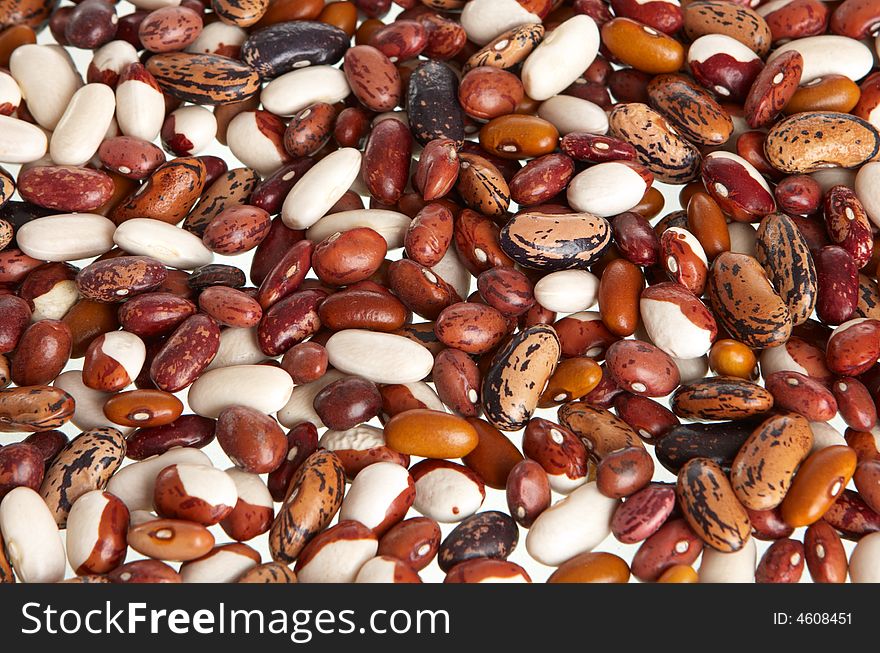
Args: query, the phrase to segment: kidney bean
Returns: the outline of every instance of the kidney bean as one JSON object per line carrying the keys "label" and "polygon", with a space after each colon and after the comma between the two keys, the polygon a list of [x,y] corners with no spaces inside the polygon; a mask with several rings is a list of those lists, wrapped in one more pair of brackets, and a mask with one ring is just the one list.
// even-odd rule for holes
{"label": "kidney bean", "polygon": [[795,583],[799,582],[804,566],[804,545],[800,542],[790,539],[780,539],[772,544],[761,559],[756,570],[756,583]]}
{"label": "kidney bean", "polygon": [[788,537],[793,533],[794,529],[785,522],[781,515],[781,510],[777,507],[765,510],[753,510],[746,507],[752,529],[752,535],[759,540],[773,541]]}
{"label": "kidney bean", "polygon": [[41,320],[26,328],[20,337],[16,351],[12,359],[11,372],[12,381],[20,386],[48,384],[59,375],[70,357],[72,345],[72,333],[65,323],[55,320]]}
{"label": "kidney bean", "polygon": [[678,370],[671,358],[659,349],[645,342],[628,340],[622,340],[614,343],[609,347],[605,357],[608,370],[620,387],[635,394],[651,397],[665,396],[678,385],[680,378]]}
{"label": "kidney bean", "polygon": [[507,437],[486,421],[475,418],[468,418],[469,423],[474,427],[478,434],[478,443],[475,449],[461,459],[466,466],[477,473],[487,486],[497,489],[505,489],[510,475],[517,464],[523,460],[523,456]]}
{"label": "kidney bean", "polygon": [[880,488],[880,461],[876,460],[866,460],[858,463],[853,479],[856,487],[865,503],[875,512],[880,513]]}
{"label": "kidney bean", "polygon": [[849,427],[858,431],[869,431],[874,427],[877,421],[877,413],[875,404],[867,388],[857,379],[850,377],[845,377],[835,381],[831,385],[831,390],[837,403],[838,409],[843,420]]}
{"label": "kidney bean", "polygon": [[802,374],[795,372],[786,371],[773,373],[765,378],[765,387],[773,394],[774,406],[801,414],[811,421],[820,422],[830,421],[837,413],[837,403],[832,392],[822,384]]}
{"label": "kidney bean", "polygon": [[696,560],[703,548],[703,544],[691,530],[683,519],[674,519],[667,522],[658,530],[644,541],[634,556],[631,567],[633,575],[644,581],[650,581],[657,580],[661,574],[674,565],[683,564],[690,565]]}
{"label": "kidney bean", "polygon": [[854,451],[848,447],[836,445],[815,452],[806,459],[799,469],[782,505],[782,513],[786,522],[795,527],[811,524],[819,520],[841,494],[856,470],[856,456]]}
{"label": "kidney bean", "polygon": [[596,470],[597,486],[604,495],[614,498],[621,498],[632,495],[646,485],[653,475],[653,461],[645,449],[641,447],[631,447],[612,452],[601,460]]}
{"label": "kidney bean", "polygon": [[126,455],[133,460],[141,460],[162,454],[174,447],[189,447],[200,448],[205,446],[215,438],[215,420],[195,415],[189,414],[177,417],[174,421],[162,425],[141,427],[126,437]]}
{"label": "kidney bean", "polygon": [[331,285],[348,285],[368,278],[376,271],[383,260],[387,249],[386,241],[374,230],[364,227],[332,235],[315,246],[312,256],[312,265],[319,279]]}
{"label": "kidney bean", "polygon": [[834,529],[826,522],[820,520],[807,528],[804,538],[804,548],[807,567],[814,582],[825,583],[844,583],[847,575],[847,556],[839,536]]}
{"label": "kidney bean", "polygon": [[[388,25],[389,0],[321,3],[316,0],[185,0],[177,6],[138,0],[134,14],[97,0],[49,10],[46,0],[23,0],[34,13],[0,21],[0,159],[18,167],[0,170],[0,431],[33,435],[0,448],[14,510],[1,508],[0,579],[61,581],[64,552],[54,532],[68,520],[68,559],[81,582],[279,581],[318,580],[413,582],[438,552],[447,582],[527,581],[527,570],[504,559],[516,545],[515,523],[530,529],[525,554],[557,568],[550,582],[647,580],[663,582],[796,581],[805,563],[815,581],[844,581],[849,570],[840,537],[861,541],[852,556],[852,580],[871,579],[877,529],[875,397],[880,391],[880,293],[876,288],[878,200],[877,75],[871,73],[875,10],[868,0],[736,3],[578,0],[563,7],[546,0],[404,0]],[[190,527],[219,523],[234,544],[220,546],[202,536],[198,549],[168,554],[145,521],[150,510]],[[608,533],[640,548],[631,559],[593,550]],[[199,449],[216,437],[236,467],[221,473]],[[509,516],[480,510],[487,486],[507,494]],[[267,531],[273,562],[263,566],[246,542]],[[644,442],[679,482],[660,483]],[[33,513],[38,539],[11,521],[23,509]],[[136,551],[158,559],[123,565],[127,537]],[[248,167],[230,168],[229,157],[208,148],[215,138]],[[83,462],[92,443],[106,454],[96,469]],[[68,421],[86,432],[69,443],[58,430]],[[442,543],[437,521],[462,523]],[[556,422],[532,416],[536,409],[557,406]],[[235,258],[251,251],[250,281]],[[759,563],[754,539],[774,541]],[[64,48],[90,48],[82,66]],[[61,373],[70,357],[83,358],[81,369]],[[399,522],[411,505],[427,517]],[[654,180],[680,186],[672,195],[650,184]],[[845,438],[830,421],[839,412],[847,427]],[[187,560],[178,574],[158,560]],[[413,454],[430,458],[408,469]],[[568,496],[552,506],[552,490]]]}

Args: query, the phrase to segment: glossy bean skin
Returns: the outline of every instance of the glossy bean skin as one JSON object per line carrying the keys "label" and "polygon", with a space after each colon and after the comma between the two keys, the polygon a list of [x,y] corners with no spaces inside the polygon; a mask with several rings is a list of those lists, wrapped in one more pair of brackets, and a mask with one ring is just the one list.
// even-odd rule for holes
{"label": "glossy bean skin", "polygon": [[855,541],[867,534],[880,531],[880,521],[877,517],[878,513],[871,510],[857,492],[847,489],[826,512],[823,518],[839,532],[842,538]]}
{"label": "glossy bean skin", "polygon": [[147,389],[124,392],[113,396],[104,405],[104,413],[113,423],[125,426],[147,427],[160,426],[172,423],[181,415],[183,408],[182,402],[174,396],[159,390],[151,390]]}
{"label": "glossy bean skin", "polygon": [[807,376],[794,372],[776,372],[768,376],[765,380],[765,387],[774,397],[774,405],[779,408],[796,412],[803,415],[811,421],[823,422],[828,421],[836,415],[838,407],[833,393],[820,383]]}
{"label": "glossy bean skin", "polygon": [[768,541],[774,541],[783,538],[788,537],[793,533],[794,529],[783,521],[779,507],[767,510],[753,510],[746,507],[752,529],[752,536],[757,539]]}
{"label": "glossy bean skin", "polygon": [[657,580],[666,570],[675,565],[682,564],[692,564],[699,556],[703,548],[703,544],[683,519],[674,519],[667,522],[658,530],[643,542],[634,556],[631,566],[632,572],[635,577],[645,582]]}
{"label": "glossy bean skin", "polygon": [[597,485],[600,491],[607,496],[614,498],[621,498],[632,495],[646,485],[653,475],[654,466],[653,461],[645,449],[641,447],[634,447],[613,452],[604,457],[597,468]]}
{"label": "glossy bean skin", "polygon": [[790,539],[780,539],[773,543],[761,559],[756,570],[756,583],[794,583],[799,582],[804,566],[804,545],[800,542]]}
{"label": "glossy bean skin", "polygon": [[858,302],[858,283],[857,270],[852,258],[842,247],[836,246],[822,247],[817,257],[818,287],[818,295],[816,307],[817,313],[823,321],[829,324],[840,324],[850,319],[856,309]]}
{"label": "glossy bean skin", "polygon": [[820,583],[842,583],[846,581],[847,571],[847,557],[840,538],[832,526],[821,520],[807,527],[804,539],[804,546],[806,562],[812,581]]}
{"label": "glossy bean skin", "polygon": [[550,506],[551,498],[551,491],[546,474],[539,464],[530,460],[523,460],[512,469],[508,477],[506,490],[508,506],[511,514],[518,523],[525,527],[529,527],[544,510]]}
{"label": "glossy bean skin", "polygon": [[[681,499],[684,513],[688,523],[704,542],[716,549],[725,552],[737,551],[743,547],[750,534],[750,524],[747,513],[738,500],[721,468],[715,463],[709,460],[697,458],[691,460],[679,471],[677,489],[677,494]],[[703,491],[707,487],[713,488],[710,492]]]}
{"label": "glossy bean skin", "polygon": [[419,571],[428,565],[437,554],[441,543],[441,535],[439,525],[434,521],[425,517],[416,517],[398,523],[385,533],[379,541],[378,555],[391,555],[409,564],[415,571]]}
{"label": "glossy bean skin", "polygon": [[[51,9],[47,0],[14,0],[0,12],[0,159],[10,159],[0,171],[0,431],[15,433],[0,446],[0,491],[45,486],[54,516],[64,522],[66,497],[45,481],[77,466],[62,427],[118,425],[111,461],[181,455],[180,465],[203,460],[200,450],[217,438],[241,496],[221,526],[234,541],[268,531],[273,562],[244,571],[247,580],[296,580],[287,562],[314,577],[309,560],[345,530],[328,525],[359,510],[344,503],[346,485],[377,461],[406,472],[413,454],[434,457],[413,467],[421,492],[414,505],[431,517],[404,521],[359,579],[419,581],[418,571],[439,554],[449,582],[529,579],[523,568],[504,560],[516,544],[513,525],[540,529],[553,500],[591,483],[608,507],[610,533],[637,553],[631,566],[597,549],[559,558],[552,582],[646,580],[664,582],[712,581],[756,554],[749,537],[776,544],[744,574],[763,582],[798,581],[805,564],[816,582],[842,582],[849,573],[841,539],[860,540],[880,529],[875,404],[880,385],[879,197],[875,191],[880,85],[871,60],[878,13],[870,0],[752,2],[652,0],[471,0],[356,0],[323,5],[316,0],[136,1],[135,9],[89,0]],[[83,83],[113,89],[119,114],[81,167],[56,165],[51,156],[65,149],[64,106]],[[212,543],[202,558],[177,572],[155,559],[82,575],[82,582],[187,581],[222,561],[251,566],[250,553]],[[312,169],[350,147],[352,183],[326,179],[291,213],[314,213],[292,230],[280,217],[285,199]],[[94,240],[86,229],[35,244],[27,224],[64,210],[87,223],[105,215],[122,230]],[[146,217],[199,244],[205,263],[185,270],[176,243],[136,241]],[[110,385],[94,380],[103,344],[133,336],[145,352],[108,358],[132,377]],[[619,193],[613,178],[579,197],[575,178],[607,170],[639,172],[641,183],[625,189],[626,209],[602,210]],[[211,378],[258,378],[272,371],[272,388],[243,386],[222,410],[204,406],[231,386],[211,388]],[[573,25],[590,26],[588,34],[536,77],[536,64]],[[198,155],[212,129],[249,166],[230,169],[223,155]],[[486,485],[506,494],[508,516],[493,521],[480,511]],[[464,524],[444,540],[435,520],[456,522],[459,505],[431,489],[467,495]],[[558,273],[574,273],[572,312],[551,292]],[[103,492],[104,476],[72,470],[75,492]],[[35,71],[16,64],[51,49],[53,65]],[[79,48],[87,66],[69,67],[62,48]],[[343,351],[346,341],[377,343],[354,356]],[[658,481],[655,461],[678,477],[676,485]],[[132,530],[139,550],[144,513],[136,510]],[[182,413],[189,387],[195,404],[206,416]],[[0,581],[15,577],[15,570],[2,552]],[[89,258],[47,261],[68,248]],[[266,473],[266,491],[241,479]],[[854,565],[856,580],[865,572],[863,545]],[[42,13],[41,21],[15,13],[21,5]],[[70,358],[83,358],[82,371],[63,372]],[[485,541],[474,542],[471,524],[487,528]],[[559,82],[553,95],[526,93]],[[549,420],[533,416],[538,409],[557,408]],[[652,180],[680,185],[669,194]]]}
{"label": "glossy bean skin", "polygon": [[134,460],[141,460],[162,454],[174,447],[189,447],[200,448],[211,442],[215,436],[215,420],[196,415],[182,415],[169,424],[139,428],[126,437],[126,456]]}
{"label": "glossy bean skin", "polygon": [[865,503],[874,511],[880,513],[877,509],[880,505],[880,490],[878,490],[878,481],[880,481],[880,461],[874,460],[866,460],[858,463],[853,479],[856,487]]}
{"label": "glossy bean skin", "polygon": [[793,526],[809,525],[819,520],[840,495],[856,470],[856,453],[848,447],[836,445],[815,452],[802,464],[782,505],[783,517],[787,523]]}

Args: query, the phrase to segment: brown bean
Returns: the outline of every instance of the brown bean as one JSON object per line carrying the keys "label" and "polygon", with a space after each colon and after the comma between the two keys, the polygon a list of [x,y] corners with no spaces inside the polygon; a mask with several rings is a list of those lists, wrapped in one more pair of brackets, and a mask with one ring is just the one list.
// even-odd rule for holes
{"label": "brown bean", "polygon": [[609,453],[600,462],[596,471],[597,486],[600,492],[606,496],[613,498],[622,498],[630,496],[640,490],[649,483],[653,475],[654,469],[653,459],[643,447],[631,447]]}
{"label": "brown bean", "polygon": [[394,556],[407,564],[415,571],[419,571],[427,566],[437,554],[441,541],[441,534],[439,526],[434,520],[426,517],[416,517],[400,522],[390,528],[380,539],[377,554]]}
{"label": "brown bean", "polygon": [[847,574],[847,556],[840,538],[834,528],[825,521],[820,520],[807,528],[804,537],[804,547],[807,566],[813,581],[819,583],[845,583]]}
{"label": "brown bean", "polygon": [[338,286],[348,285],[368,278],[377,270],[384,259],[387,249],[386,240],[371,228],[361,227],[341,233],[333,234],[315,246],[312,256],[312,265],[318,278],[329,285]]}
{"label": "brown bean", "polygon": [[508,484],[508,479],[513,470],[523,459],[522,455],[513,443],[497,429],[484,420],[476,418],[468,418],[468,422],[474,427],[478,435],[478,443],[476,448],[462,459],[465,465],[477,473],[487,486],[497,489],[505,489]]}
{"label": "brown bean", "polygon": [[198,297],[199,308],[222,325],[243,328],[255,327],[259,322],[263,313],[261,306],[252,296],[242,291],[224,286],[214,286],[205,289]]}
{"label": "brown bean", "polygon": [[468,71],[462,79],[458,91],[459,101],[462,107],[469,116],[483,120],[490,120],[497,117],[512,113],[523,98],[524,94],[522,83],[516,75],[498,68],[482,66]]}
{"label": "brown bean", "polygon": [[105,403],[103,409],[105,416],[115,424],[132,427],[143,427],[147,428],[171,424],[181,415],[183,408],[182,402],[171,394],[159,390],[141,389],[114,394]]}
{"label": "brown bean", "polygon": [[12,359],[11,374],[12,381],[20,386],[37,385],[48,385],[60,374],[70,357],[72,349],[72,333],[66,324],[57,320],[40,320],[27,328],[20,337],[16,351]]}
{"label": "brown bean", "polygon": [[235,465],[251,473],[260,474],[274,471],[281,463],[287,451],[287,443],[283,431],[273,418],[245,406],[233,406],[222,411],[217,419],[216,428],[217,441]]}
{"label": "brown bean", "polygon": [[606,266],[602,273],[598,291],[598,303],[603,322],[612,334],[623,337],[633,335],[639,324],[639,298],[644,285],[644,279],[640,268],[626,259],[616,259]]}
{"label": "brown bean", "polygon": [[315,397],[313,403],[315,411],[327,427],[339,431],[344,431],[360,424],[368,421],[377,415],[381,409],[382,399],[378,389],[374,383],[365,379],[354,376],[344,377],[325,386]]}
{"label": "brown bean", "polygon": [[128,543],[136,551],[151,558],[170,561],[184,561],[197,559],[208,553],[214,547],[214,538],[204,525],[176,519],[157,519],[133,526],[128,533]]}
{"label": "brown bean", "polygon": [[295,345],[285,353],[281,361],[281,367],[290,374],[296,384],[305,384],[321,378],[327,370],[328,364],[328,356],[326,350],[322,345],[312,342],[306,342]]}
{"label": "brown bean", "polygon": [[334,330],[354,328],[388,332],[392,332],[404,325],[407,317],[406,307],[394,296],[384,291],[362,290],[353,287],[328,296],[318,307],[318,316],[323,327]]}
{"label": "brown bean", "polygon": [[857,458],[855,452],[847,446],[834,445],[815,451],[801,465],[782,504],[782,514],[787,523],[795,527],[809,525],[819,520],[840,495],[856,470]]}
{"label": "brown bean", "polygon": [[452,240],[453,232],[453,216],[448,207],[440,203],[430,203],[420,210],[407,229],[404,241],[404,247],[409,258],[426,267],[431,267],[438,264],[445,254]]}

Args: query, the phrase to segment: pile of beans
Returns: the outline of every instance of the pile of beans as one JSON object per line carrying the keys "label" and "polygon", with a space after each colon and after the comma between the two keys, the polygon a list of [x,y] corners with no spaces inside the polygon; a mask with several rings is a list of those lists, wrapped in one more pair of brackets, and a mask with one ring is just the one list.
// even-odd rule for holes
{"label": "pile of beans", "polygon": [[880,3],[875,0],[680,0],[393,0],[132,0],[133,6],[105,1],[9,0],[0,4],[0,163],[0,297],[0,582],[420,582],[433,576],[449,582],[523,581],[582,582],[880,581],[880,288],[880,71]]}

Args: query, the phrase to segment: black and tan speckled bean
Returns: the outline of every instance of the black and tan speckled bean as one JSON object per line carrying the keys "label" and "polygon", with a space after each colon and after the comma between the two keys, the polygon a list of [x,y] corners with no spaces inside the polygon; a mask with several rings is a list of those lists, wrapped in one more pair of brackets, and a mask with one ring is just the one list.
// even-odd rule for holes
{"label": "black and tan speckled bean", "polygon": [[1,167],[0,168],[0,206],[3,206],[13,195],[16,189],[15,178],[8,171]]}
{"label": "black and tan speckled bean", "polygon": [[207,225],[226,208],[246,203],[251,194],[260,180],[259,174],[249,168],[235,168],[228,171],[209,186],[184,221],[183,228],[201,237]]}
{"label": "black and tan speckled bean", "polygon": [[554,371],[561,352],[559,340],[553,328],[547,325],[536,325],[519,332],[499,351],[484,378],[482,390],[483,406],[486,418],[502,431],[515,431],[524,427],[534,411],[546,383]]}
{"label": "black and tan speckled bean", "polygon": [[709,377],[692,383],[682,385],[673,393],[670,401],[673,412],[680,417],[698,420],[732,420],[743,419],[767,412],[773,407],[773,395],[760,385],[737,377]]}
{"label": "black and tan speckled bean", "polygon": [[453,70],[443,63],[431,60],[423,63],[411,74],[407,95],[407,108],[412,132],[415,139],[423,145],[436,138],[448,138],[460,144],[464,139],[464,113],[458,101],[458,79]]}
{"label": "black and tan speckled bean", "polygon": [[733,130],[733,121],[728,112],[711,95],[692,79],[680,74],[662,74],[653,78],[647,89],[651,104],[662,114],[692,143],[707,145],[720,145],[728,140]]}
{"label": "black and tan speckled bean", "polygon": [[742,548],[750,536],[751,529],[748,515],[734,493],[724,471],[715,463],[708,459],[698,458],[687,462],[679,472],[676,491],[686,520],[693,530],[705,543],[722,552],[733,552]]}
{"label": "black and tan speckled bean", "polygon": [[460,168],[456,188],[464,201],[469,207],[486,215],[493,216],[502,215],[507,209],[510,203],[510,191],[509,186],[500,172],[493,164],[486,159],[477,155],[468,153],[459,153]]}
{"label": "black and tan speckled bean", "polygon": [[61,451],[47,470],[41,487],[40,493],[52,512],[58,525],[64,527],[71,508],[76,499],[89,491],[103,489],[111,477],[121,465],[125,457],[126,445],[125,440],[121,432],[114,428],[107,427],[92,429],[84,432],[75,438]]}
{"label": "black and tan speckled bean", "polygon": [[506,31],[487,44],[468,58],[463,69],[464,73],[475,67],[488,66],[505,69],[522,62],[541,41],[544,36],[545,30],[543,24],[538,23],[519,26]]}
{"label": "black and tan speckled bean", "polygon": [[277,562],[289,563],[295,560],[307,543],[316,535],[327,527],[341,506],[345,489],[345,475],[341,460],[333,453],[321,448],[306,459],[289,485],[287,496],[272,525],[269,537],[269,545],[273,560]]}
{"label": "black and tan speckled bean", "polygon": [[859,274],[859,296],[856,314],[858,317],[862,317],[874,319],[880,319],[880,290],[877,283],[869,277],[863,274]]}
{"label": "black and tan speckled bean", "polygon": [[285,73],[305,66],[332,65],[341,59],[350,43],[350,37],[339,27],[318,21],[300,20],[291,20],[274,24],[253,32],[242,46],[241,57],[243,61],[257,71],[262,78],[271,79]]}
{"label": "black and tan speckled bean", "polygon": [[827,167],[855,168],[869,162],[880,159],[880,135],[875,127],[866,121],[853,115],[834,112],[805,112],[795,114],[779,122],[769,130],[765,144],[765,152],[768,160],[773,167],[787,173],[809,173]]}
{"label": "black and tan speckled bean", "polygon": [[522,266],[547,271],[570,269],[585,269],[598,261],[611,245],[612,232],[609,223],[603,218],[587,213],[561,214],[535,212],[524,212],[515,216],[501,229],[499,240],[502,248],[509,257]]}
{"label": "black and tan speckled bean", "polygon": [[130,219],[141,218],[152,218],[175,225],[186,216],[204,189],[207,177],[207,170],[203,161],[195,157],[180,157],[172,160],[162,165],[151,174],[147,181],[113,209],[108,217],[118,224]]}
{"label": "black and tan speckled bean", "polygon": [[558,411],[559,422],[579,436],[589,452],[592,456],[601,460],[605,455],[623,448],[632,447],[644,447],[642,441],[634,430],[628,424],[608,410],[592,406],[584,402],[580,401],[563,404]]}
{"label": "black and tan speckled bean", "polygon": [[705,423],[687,423],[676,426],[656,444],[655,452],[658,462],[675,475],[685,463],[694,458],[708,458],[726,470],[730,468],[743,443],[747,440],[760,421],[756,418],[736,421]]}
{"label": "black and tan speckled bean", "polygon": [[783,213],[773,213],[763,218],[758,229],[756,245],[756,257],[762,266],[767,276],[787,306],[794,326],[801,324],[812,315],[817,297],[817,272],[808,244],[801,232],[791,219]]}
{"label": "black and tan speckled bean", "polygon": [[516,522],[507,514],[497,511],[488,511],[475,514],[462,521],[442,542],[438,554],[438,564],[443,571],[448,571],[458,563],[477,558],[506,559],[517,546],[519,534]]}
{"label": "black and tan speckled bean", "polygon": [[747,255],[725,252],[715,258],[709,277],[707,287],[712,308],[721,325],[734,337],[751,347],[760,348],[770,347],[781,344],[788,340],[792,327],[792,317],[786,304],[773,288],[758,260]]}
{"label": "black and tan speckled bean", "polygon": [[248,65],[238,61],[217,55],[176,52],[155,55],[148,60],[147,69],[154,77],[164,92],[178,99],[196,104],[211,105],[242,101],[256,94],[260,88],[260,78],[257,72]]}
{"label": "black and tan speckled bean", "polygon": [[38,432],[59,428],[73,417],[75,406],[73,398],[61,389],[47,386],[25,386],[0,390],[0,432]]}
{"label": "black and tan speckled bean", "polygon": [[610,135],[630,143],[636,149],[638,161],[647,167],[654,175],[656,180],[667,183],[680,184],[691,181],[699,175],[701,159],[700,154],[696,147],[680,135],[664,116],[644,104],[638,103],[618,104],[609,115]]}
{"label": "black and tan speckled bean", "polygon": [[243,574],[236,582],[241,583],[278,584],[289,584],[297,582],[296,576],[293,570],[285,564],[277,562],[268,562],[252,568]]}
{"label": "black and tan speckled bean", "polygon": [[772,416],[759,425],[742,446],[733,463],[731,470],[731,484],[738,499],[747,508],[754,510],[769,510],[781,504],[797,467],[810,452],[813,438],[809,423],[804,417],[793,413],[786,413]]}

